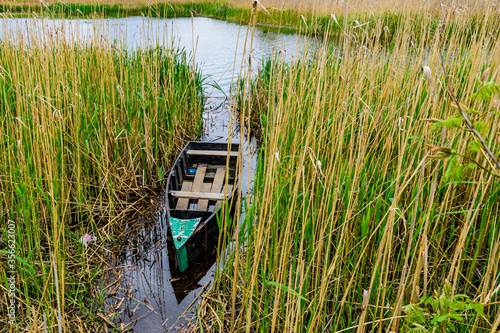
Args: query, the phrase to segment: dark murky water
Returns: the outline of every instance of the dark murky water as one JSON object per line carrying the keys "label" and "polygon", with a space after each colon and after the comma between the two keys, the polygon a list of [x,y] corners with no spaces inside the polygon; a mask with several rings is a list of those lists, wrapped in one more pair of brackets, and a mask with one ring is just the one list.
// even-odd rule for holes
{"label": "dark murky water", "polygon": [[[0,28],[0,37],[21,39],[42,38],[50,34],[87,43],[101,42],[122,43],[131,49],[158,45],[179,46],[191,54],[204,75],[209,77],[206,92],[209,97],[204,115],[203,141],[226,142],[231,137],[234,142],[239,142],[241,133],[230,125],[237,121],[230,110],[230,90],[232,82],[239,76],[240,70],[256,72],[263,56],[279,52],[289,61],[301,54],[301,50],[311,45],[312,41],[295,35],[281,35],[256,28],[251,49],[249,38],[245,47],[246,26],[205,18],[149,19],[138,16],[118,19],[90,20],[3,19]],[[166,223],[160,216],[158,220],[148,224],[137,234],[132,236],[127,250],[120,255],[120,264],[127,267],[120,287],[108,300],[116,307],[118,316],[110,319],[116,322],[118,327],[130,329],[134,332],[163,332],[172,328],[174,323],[203,290],[208,287],[215,271],[215,251],[181,275],[170,270],[166,239],[167,233]],[[256,140],[244,138],[244,172],[242,186],[244,193],[251,191],[256,160]],[[211,87],[218,84],[220,90]]]}

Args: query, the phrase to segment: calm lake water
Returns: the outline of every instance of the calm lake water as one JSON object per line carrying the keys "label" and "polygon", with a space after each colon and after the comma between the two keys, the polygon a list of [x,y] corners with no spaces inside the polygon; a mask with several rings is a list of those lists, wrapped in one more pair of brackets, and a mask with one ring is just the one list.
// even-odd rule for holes
{"label": "calm lake water", "polygon": [[[0,28],[1,36],[30,44],[30,38],[42,39],[54,34],[69,40],[83,43],[108,42],[123,45],[130,49],[141,48],[159,45],[182,47],[192,56],[204,75],[208,77],[206,91],[208,98],[204,116],[205,124],[202,140],[226,142],[230,136],[235,143],[240,141],[240,132],[228,127],[231,118],[236,119],[230,110],[230,90],[232,82],[238,77],[241,69],[257,72],[260,60],[267,55],[278,53],[288,61],[292,61],[306,49],[313,46],[313,40],[289,34],[283,35],[256,28],[251,48],[250,39],[246,40],[247,27],[208,18],[150,19],[142,17],[126,17],[128,18],[92,20],[3,19]],[[215,270],[215,253],[203,259],[201,263],[182,275],[170,271],[168,251],[165,241],[167,234],[167,227],[160,211],[158,220],[151,223],[138,234],[131,237],[132,250],[125,250],[119,257],[119,265],[128,266],[120,289],[114,298],[107,299],[110,304],[118,304],[122,298],[117,317],[113,319],[119,326],[129,328],[134,332],[163,332],[171,328],[173,324],[211,281]],[[243,182],[243,192],[251,191],[256,158],[255,154],[256,144],[254,139],[243,139],[246,154]],[[222,91],[212,88],[217,84]]]}

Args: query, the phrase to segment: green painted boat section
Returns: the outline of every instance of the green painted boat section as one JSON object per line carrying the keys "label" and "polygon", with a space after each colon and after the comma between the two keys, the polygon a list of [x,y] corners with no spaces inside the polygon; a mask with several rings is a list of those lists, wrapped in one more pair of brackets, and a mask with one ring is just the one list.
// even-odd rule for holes
{"label": "green painted boat section", "polygon": [[187,219],[181,219],[170,217],[170,225],[172,233],[174,243],[176,250],[177,262],[179,271],[182,272],[186,270],[188,266],[188,261],[187,250],[185,244],[186,242],[191,236],[197,227],[201,220],[201,218]]}
{"label": "green painted boat section", "polygon": [[185,271],[188,267],[188,263],[187,250],[185,246],[181,246],[183,247],[177,249],[177,262],[179,271],[181,272]]}
{"label": "green painted boat section", "polygon": [[201,218],[187,219],[181,219],[170,217],[170,223],[174,244],[177,250],[181,248],[191,236],[197,227],[201,220]]}

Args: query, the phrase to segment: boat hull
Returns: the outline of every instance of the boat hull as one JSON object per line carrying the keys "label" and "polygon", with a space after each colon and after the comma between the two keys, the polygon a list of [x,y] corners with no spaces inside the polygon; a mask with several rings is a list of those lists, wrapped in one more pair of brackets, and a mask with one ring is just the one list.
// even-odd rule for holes
{"label": "boat hull", "polygon": [[[237,193],[237,179],[236,175],[238,144],[233,144],[230,148],[230,152],[224,155],[228,148],[228,144],[193,142],[189,142],[177,159],[168,177],[166,199],[166,210],[169,238],[174,246],[169,246],[172,252],[176,267],[181,273],[199,258],[206,256],[211,244],[217,241],[219,235],[218,216],[221,216],[221,207],[227,207],[227,211],[230,216],[234,213],[236,204],[233,193]],[[178,218],[191,227],[194,225],[192,219],[200,219],[194,230],[179,231]],[[195,176],[189,174],[194,165],[197,169]],[[188,187],[195,192],[185,191]],[[201,197],[198,199],[192,199],[197,195]],[[210,151],[218,155],[211,155]],[[224,177],[224,182],[219,181]],[[182,196],[187,194],[188,198]],[[222,176],[223,173],[229,176]],[[207,191],[210,187],[212,191]]]}

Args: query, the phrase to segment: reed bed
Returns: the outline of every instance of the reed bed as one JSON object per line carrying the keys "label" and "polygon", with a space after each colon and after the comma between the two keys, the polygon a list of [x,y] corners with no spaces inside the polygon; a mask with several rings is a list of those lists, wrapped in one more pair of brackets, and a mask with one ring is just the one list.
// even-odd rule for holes
{"label": "reed bed", "polygon": [[[295,10],[303,13],[322,14],[326,13],[343,14],[347,8],[348,14],[353,14],[359,12],[382,12],[386,11],[403,12],[412,12],[429,11],[435,15],[442,15],[443,11],[471,11],[475,13],[483,13],[489,6],[494,5],[498,6],[498,2],[494,0],[418,0],[412,1],[386,0],[345,0],[309,0],[305,1],[293,0],[263,0],[259,2],[267,9],[286,10]],[[23,5],[37,7],[41,5],[49,5],[57,3],[87,5],[91,6],[104,5],[119,5],[125,8],[135,8],[160,4],[165,2],[157,0],[150,1],[134,0],[71,0],[62,2],[50,0],[41,2],[31,0],[7,1],[0,2],[6,5]],[[172,5],[189,3],[193,4],[206,3],[211,3],[219,7],[223,4],[228,4],[235,8],[252,7],[254,0],[229,0],[223,1],[191,0],[187,1],[183,0],[171,0],[166,2]]]}
{"label": "reed bed", "polygon": [[[411,19],[403,16],[391,44],[354,29],[348,30],[344,46],[338,47],[326,41],[310,61],[305,53],[301,60],[287,64],[278,54],[263,65],[256,79],[247,81],[239,93],[241,119],[259,125],[262,131],[262,145],[253,194],[245,218],[239,221],[232,245],[213,286],[200,304],[196,330],[211,332],[407,332],[412,328],[402,308],[436,292],[464,294],[484,306],[484,316],[467,309],[449,321],[458,332],[497,332],[500,322],[500,270],[499,179],[481,168],[467,169],[457,181],[446,176],[451,160],[434,158],[433,146],[448,146],[488,167],[486,159],[480,155],[472,155],[466,149],[472,138],[469,132],[458,129],[434,131],[425,119],[444,119],[457,113],[445,86],[448,79],[460,102],[481,112],[488,110],[489,104],[472,99],[485,70],[491,68],[489,79],[500,83],[500,49],[495,14],[490,12],[486,24],[492,29],[468,35],[462,22],[443,21],[443,25],[458,25],[450,35],[434,31],[429,18],[420,38],[414,39]],[[500,155],[499,117],[486,111],[487,142],[496,156]],[[447,78],[440,66],[440,48],[443,52]],[[385,27],[379,23],[376,27],[381,35]],[[467,159],[461,158],[458,164],[468,164]]]}
{"label": "reed bed", "polygon": [[[484,14],[499,15],[500,4],[492,0],[470,1],[398,1],[392,0],[378,1],[364,0],[343,2],[319,0],[303,1],[288,1],[277,0],[260,2],[248,1],[171,1],[167,2],[107,1],[98,2],[77,0],[66,2],[55,1],[39,2],[0,2],[0,13],[7,17],[31,16],[56,18],[60,17],[91,18],[95,16],[108,17],[138,16],[161,17],[182,17],[201,16],[224,20],[244,25],[254,18],[256,23],[268,30],[279,31],[283,33],[296,33],[300,30],[302,34],[321,35],[327,33],[333,37],[343,37],[344,17],[347,17],[347,25],[353,27],[361,27],[365,30],[374,28],[378,23],[386,28],[385,38],[390,40],[396,30],[401,29],[400,23],[411,23],[414,30],[413,34],[419,37],[431,17],[434,28],[444,19],[462,22],[455,26],[447,26],[449,35],[457,28],[469,29],[470,36],[476,29],[483,29]],[[411,19],[401,19],[402,15]]]}
{"label": "reed bed", "polygon": [[[72,332],[84,329],[97,330],[89,321],[98,322],[104,295],[98,293],[104,286],[94,288],[94,284],[103,272],[111,269],[106,264],[114,233],[124,228],[129,214],[140,212],[144,205],[149,206],[161,189],[161,183],[178,151],[187,140],[196,138],[201,131],[204,100],[201,76],[184,53],[174,48],[148,48],[130,50],[102,39],[102,30],[89,45],[68,37],[63,29],[54,29],[53,34],[46,33],[45,29],[29,31],[29,37],[5,34],[0,41],[0,222],[3,232],[1,246],[1,279],[7,281],[9,268],[7,264],[7,224],[14,224],[16,261],[15,286],[16,320],[12,330],[36,332],[62,330]],[[10,331],[7,315],[7,291],[5,282],[0,288],[0,332]],[[87,233],[97,238],[95,245],[84,248],[80,238]]]}

